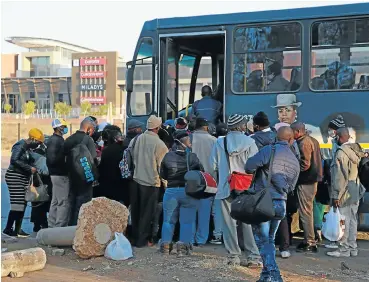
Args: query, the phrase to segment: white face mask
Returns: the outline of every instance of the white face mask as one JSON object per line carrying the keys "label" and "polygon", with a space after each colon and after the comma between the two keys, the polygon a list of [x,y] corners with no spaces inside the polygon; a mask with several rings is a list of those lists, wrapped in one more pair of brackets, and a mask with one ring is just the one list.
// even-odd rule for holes
{"label": "white face mask", "polygon": [[328,128],[328,133],[329,137],[334,138],[336,137],[336,133],[335,130],[329,129]]}
{"label": "white face mask", "polygon": [[101,140],[97,142],[98,146],[103,147],[104,146],[104,142],[105,141]]}

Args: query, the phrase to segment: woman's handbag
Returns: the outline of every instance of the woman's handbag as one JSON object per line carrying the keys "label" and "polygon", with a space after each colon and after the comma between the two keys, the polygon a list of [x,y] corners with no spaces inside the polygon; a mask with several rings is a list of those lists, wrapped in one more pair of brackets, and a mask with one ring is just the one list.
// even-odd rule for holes
{"label": "woman's handbag", "polygon": [[251,185],[253,176],[252,174],[248,174],[234,171],[232,171],[230,163],[230,158],[227,146],[227,136],[225,136],[224,139],[224,147],[229,168],[230,174],[228,178],[229,187],[230,187],[231,194],[236,194],[236,196],[243,192],[244,191],[248,190]]}
{"label": "woman's handbag", "polygon": [[272,150],[271,157],[269,163],[268,176],[267,187],[258,191],[248,190],[239,195],[236,199],[232,201],[231,206],[231,217],[244,223],[249,224],[259,224],[263,222],[267,222],[275,217],[275,212],[273,204],[272,197],[269,191],[269,187],[271,186],[272,166],[274,159],[275,150],[275,146],[272,146]]}
{"label": "woman's handbag", "polygon": [[32,175],[30,181],[29,185],[26,188],[25,200],[32,203],[35,202],[46,202],[50,200],[50,197],[48,193],[47,185],[43,184],[40,175],[36,173],[36,174]]}
{"label": "woman's handbag", "polygon": [[211,197],[216,195],[217,191],[217,184],[214,178],[208,173],[197,170],[190,170],[189,158],[190,154],[186,152],[187,171],[184,177],[186,181],[185,191],[188,196],[198,199],[202,199]]}

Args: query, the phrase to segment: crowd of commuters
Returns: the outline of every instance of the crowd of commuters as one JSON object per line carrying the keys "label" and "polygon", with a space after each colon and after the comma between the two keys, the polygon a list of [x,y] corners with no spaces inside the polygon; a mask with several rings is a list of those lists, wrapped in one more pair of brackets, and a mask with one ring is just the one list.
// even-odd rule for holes
{"label": "crowd of commuters", "polygon": [[[316,211],[317,203],[316,194],[323,177],[323,166],[327,160],[322,159],[318,141],[311,137],[302,122],[296,122],[290,125],[282,122],[271,127],[268,116],[263,112],[257,112],[249,122],[243,115],[231,114],[225,123],[221,122],[221,103],[211,98],[211,88],[207,86],[202,89],[203,98],[195,104],[189,119],[179,117],[171,124],[154,115],[150,116],[146,125],[137,120],[129,120],[126,137],[122,135],[121,129],[116,126],[98,122],[95,117],[87,117],[81,122],[80,129],[64,140],[68,130],[66,120],[56,118],[52,123],[53,135],[45,140],[44,134],[36,128],[30,130],[28,139],[20,140],[13,146],[10,163],[5,178],[10,194],[11,208],[4,233],[13,236],[28,236],[21,228],[25,207],[25,188],[35,174],[39,174],[43,182],[48,184],[51,202],[35,206],[32,211],[35,232],[41,229],[76,225],[80,207],[94,197],[102,196],[121,202],[130,209],[131,223],[127,235],[133,246],[140,248],[158,243],[162,254],[189,255],[195,246],[202,246],[209,242],[213,244],[223,244],[228,253],[228,264],[262,269],[259,281],[283,281],[275,257],[275,239],[277,234],[281,258],[290,257],[292,215],[298,211],[305,239],[295,249],[300,252],[318,253],[317,241],[321,239],[320,229],[324,211]],[[328,203],[346,217],[345,234],[341,240],[327,245],[332,251],[326,254],[336,257],[357,256],[357,216],[359,201],[363,194],[362,186],[358,181],[358,164],[363,156],[360,146],[351,141],[349,131],[338,116],[330,124],[333,146],[329,172],[331,181],[328,186]],[[231,203],[238,196],[230,190],[229,177],[234,172],[254,174],[250,189],[256,191],[267,187],[272,196],[275,218],[267,222],[251,225],[237,221],[231,217]],[[216,196],[198,200],[187,195],[185,189],[185,175],[188,170],[197,170],[209,173],[218,183]],[[96,179],[89,183],[80,181],[73,171],[73,151],[83,143],[93,160],[92,167]],[[126,150],[130,150],[134,168],[132,179],[123,179],[119,166]],[[246,256],[242,260],[242,250]]]}

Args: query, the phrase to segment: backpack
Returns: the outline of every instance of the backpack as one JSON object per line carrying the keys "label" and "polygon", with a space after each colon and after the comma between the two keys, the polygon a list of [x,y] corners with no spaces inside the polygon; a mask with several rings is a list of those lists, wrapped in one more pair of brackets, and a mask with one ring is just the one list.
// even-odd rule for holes
{"label": "backpack", "polygon": [[134,148],[138,139],[139,135],[134,138],[131,148],[130,146],[126,149],[125,149],[123,153],[123,157],[119,164],[120,171],[121,173],[121,177],[124,179],[132,179],[134,174],[134,170],[133,153]]}
{"label": "backpack", "polygon": [[358,175],[361,183],[365,188],[367,193],[368,191],[369,193],[369,158],[367,157],[362,157],[360,162],[359,164]]}
{"label": "backpack", "polygon": [[90,137],[86,135],[83,138],[81,143],[73,147],[68,157],[68,162],[70,174],[72,181],[76,183],[82,184],[87,184],[92,183],[97,180],[98,176],[97,172],[97,168],[90,152],[86,145]]}

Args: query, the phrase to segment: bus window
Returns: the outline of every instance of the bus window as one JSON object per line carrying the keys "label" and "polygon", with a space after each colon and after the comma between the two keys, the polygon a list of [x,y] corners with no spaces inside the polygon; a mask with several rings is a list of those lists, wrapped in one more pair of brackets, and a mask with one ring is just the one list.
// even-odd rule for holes
{"label": "bus window", "polygon": [[201,90],[203,86],[208,85],[212,88],[212,80],[211,82],[212,74],[212,62],[211,57],[202,57],[200,63],[197,79],[196,84],[195,97],[194,101],[200,100],[202,98],[201,94]]}
{"label": "bus window", "polygon": [[257,26],[237,27],[234,32],[233,67],[232,88],[234,93],[241,94],[251,92],[273,92],[296,91],[300,88],[302,80],[301,69],[301,25],[298,23],[290,23],[268,26]]}
{"label": "bus window", "polygon": [[129,97],[129,101],[130,113],[133,116],[139,116],[148,115],[152,113],[153,107],[152,108],[153,78],[154,68],[152,59],[153,53],[153,43],[151,38],[144,38],[141,42],[136,61],[131,64],[134,69],[133,76],[133,91],[130,93],[128,93]]}
{"label": "bus window", "polygon": [[310,85],[313,90],[339,90],[344,89],[348,90],[359,89],[369,89],[369,18],[364,18],[360,19],[338,20],[319,22],[312,24],[311,69],[311,78]]}

